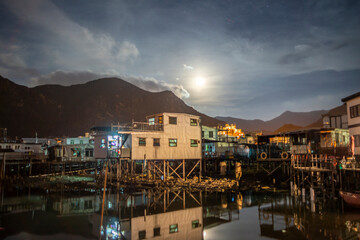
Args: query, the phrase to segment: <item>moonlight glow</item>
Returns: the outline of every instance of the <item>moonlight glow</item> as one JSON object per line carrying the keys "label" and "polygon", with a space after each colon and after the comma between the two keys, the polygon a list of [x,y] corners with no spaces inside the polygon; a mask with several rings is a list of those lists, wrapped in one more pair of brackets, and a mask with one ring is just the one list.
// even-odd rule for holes
{"label": "moonlight glow", "polygon": [[197,77],[195,81],[197,87],[201,88],[204,87],[205,83],[205,79],[202,77]]}

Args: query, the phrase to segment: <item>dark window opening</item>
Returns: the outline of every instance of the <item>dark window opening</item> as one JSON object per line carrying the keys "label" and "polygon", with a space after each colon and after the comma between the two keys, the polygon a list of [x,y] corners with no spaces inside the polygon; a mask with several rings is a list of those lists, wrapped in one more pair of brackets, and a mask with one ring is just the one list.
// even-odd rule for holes
{"label": "dark window opening", "polygon": [[146,138],[139,138],[139,146],[146,146]]}
{"label": "dark window opening", "polygon": [[359,105],[351,106],[350,109],[350,117],[352,118],[359,117],[360,115],[360,103]]}
{"label": "dark window opening", "polygon": [[153,141],[153,146],[160,146],[160,138],[154,138]]}
{"label": "dark window opening", "polygon": [[139,240],[145,239],[146,237],[146,231],[144,230],[140,231],[139,232]]}
{"label": "dark window opening", "polygon": [[158,228],[154,228],[154,238],[156,236],[160,236],[160,227],[156,227]]}
{"label": "dark window opening", "polygon": [[169,117],[169,124],[175,124],[176,126],[177,122],[177,117]]}

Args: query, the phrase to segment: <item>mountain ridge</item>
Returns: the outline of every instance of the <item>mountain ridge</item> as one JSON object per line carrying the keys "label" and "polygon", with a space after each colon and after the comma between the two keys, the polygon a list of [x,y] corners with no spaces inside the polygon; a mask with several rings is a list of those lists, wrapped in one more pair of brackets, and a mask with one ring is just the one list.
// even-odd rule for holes
{"label": "mountain ridge", "polygon": [[78,84],[70,86],[54,85],[44,85],[36,86],[31,88],[17,84],[8,79],[0,77],[0,121],[0,127],[4,127],[8,129],[8,136],[19,136],[24,137],[35,136],[35,132],[40,136],[78,136],[83,134],[88,131],[92,126],[99,125],[109,125],[112,123],[127,123],[133,121],[145,121],[145,117],[152,114],[164,112],[186,113],[201,116],[203,124],[213,126],[220,124],[225,124],[221,120],[217,120],[197,111],[192,107],[188,106],[171,91],[154,92],[149,92],[133,85],[119,78],[106,78],[98,79],[82,84]]}

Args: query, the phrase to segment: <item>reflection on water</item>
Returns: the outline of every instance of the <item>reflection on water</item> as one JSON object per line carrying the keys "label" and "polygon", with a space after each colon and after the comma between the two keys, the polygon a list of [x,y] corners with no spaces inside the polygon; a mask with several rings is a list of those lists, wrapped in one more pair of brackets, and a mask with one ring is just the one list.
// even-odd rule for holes
{"label": "reflection on water", "polygon": [[41,191],[34,189],[2,189],[1,194],[0,219],[0,239],[90,239],[113,239],[257,239],[261,238],[268,239],[359,239],[360,211],[344,207],[341,202],[317,203],[315,212],[311,211],[311,207],[308,203],[304,203],[286,193],[281,194],[261,192],[227,193],[217,193],[174,191],[158,191],[154,190],[132,193],[110,190],[106,193],[103,226],[100,227],[101,218],[102,194],[93,190],[87,190],[82,192],[50,191]]}

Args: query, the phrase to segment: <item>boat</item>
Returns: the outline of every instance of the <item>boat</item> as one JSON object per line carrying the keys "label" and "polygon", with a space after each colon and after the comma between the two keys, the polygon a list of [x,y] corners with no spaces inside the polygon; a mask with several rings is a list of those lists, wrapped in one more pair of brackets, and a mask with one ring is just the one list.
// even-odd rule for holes
{"label": "boat", "polygon": [[351,206],[356,208],[360,208],[360,193],[355,193],[340,191],[340,195],[347,204]]}

